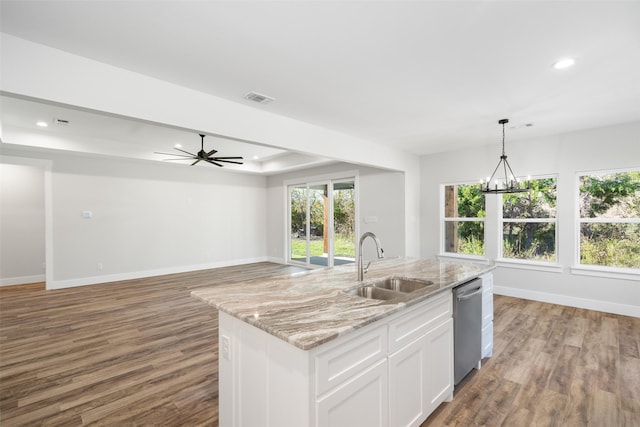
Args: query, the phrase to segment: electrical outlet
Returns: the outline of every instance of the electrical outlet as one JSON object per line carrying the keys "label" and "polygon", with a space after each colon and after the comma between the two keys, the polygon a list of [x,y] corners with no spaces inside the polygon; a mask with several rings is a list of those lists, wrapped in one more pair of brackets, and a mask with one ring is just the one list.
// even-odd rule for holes
{"label": "electrical outlet", "polygon": [[222,355],[224,359],[229,360],[231,359],[230,337],[223,335],[222,338]]}
{"label": "electrical outlet", "polygon": [[97,264],[97,269],[99,270],[103,270],[103,264],[104,263],[100,262],[98,263]]}

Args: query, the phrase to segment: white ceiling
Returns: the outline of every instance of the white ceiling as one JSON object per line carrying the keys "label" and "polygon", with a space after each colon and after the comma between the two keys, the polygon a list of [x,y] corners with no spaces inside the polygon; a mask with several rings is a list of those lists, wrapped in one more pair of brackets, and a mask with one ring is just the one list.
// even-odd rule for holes
{"label": "white ceiling", "polygon": [[[180,149],[196,154],[201,148],[201,140],[199,132],[117,116],[14,96],[2,95],[0,99],[0,116],[3,142],[24,146],[31,146],[41,148],[147,160],[165,161],[175,164],[189,164],[193,161],[173,161],[177,157],[158,153],[183,154],[173,149],[178,143]],[[224,164],[226,168],[242,172],[255,173],[267,175],[307,167],[331,163],[330,159],[293,153],[282,149],[211,135],[205,134],[204,147],[207,152],[215,147],[218,156],[239,156],[244,158],[244,165]],[[38,127],[37,122],[45,122],[48,126],[44,128]]]}
{"label": "white ceiling", "polygon": [[[506,117],[511,119],[509,139],[530,139],[546,135],[640,120],[640,1],[298,1],[15,1],[1,0],[2,32],[265,110],[422,155],[441,151],[497,143],[501,132],[496,120]],[[276,98],[268,105],[253,104],[242,97],[251,90]],[[551,68],[558,57],[574,56],[576,65],[564,71]]]}

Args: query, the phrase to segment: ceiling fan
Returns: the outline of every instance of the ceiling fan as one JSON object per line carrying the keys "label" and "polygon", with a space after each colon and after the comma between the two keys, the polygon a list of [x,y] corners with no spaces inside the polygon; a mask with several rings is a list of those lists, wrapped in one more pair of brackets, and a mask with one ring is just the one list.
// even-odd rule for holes
{"label": "ceiling fan", "polygon": [[218,151],[214,149],[208,152],[204,152],[204,134],[198,134],[201,138],[201,149],[198,153],[194,154],[176,147],[174,149],[185,154],[154,152],[157,154],[169,155],[173,156],[177,156],[180,158],[168,159],[163,159],[166,161],[196,160],[190,165],[193,166],[202,161],[213,164],[220,167],[223,167],[222,163],[244,164],[242,161],[233,161],[236,160],[243,160],[243,157],[222,157],[212,156]]}

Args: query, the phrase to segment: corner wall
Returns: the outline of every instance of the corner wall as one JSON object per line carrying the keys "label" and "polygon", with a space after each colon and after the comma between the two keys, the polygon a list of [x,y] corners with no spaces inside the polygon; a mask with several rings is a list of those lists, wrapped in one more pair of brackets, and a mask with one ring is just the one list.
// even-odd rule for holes
{"label": "corner wall", "polygon": [[41,282],[45,281],[45,216],[44,175],[43,169],[35,166],[2,163],[0,167],[0,285],[10,285]]}
{"label": "corner wall", "polygon": [[[494,281],[496,293],[628,315],[640,316],[640,279],[630,280],[577,275],[571,273],[571,268],[575,263],[575,249],[578,239],[575,221],[577,217],[577,190],[576,177],[578,172],[630,168],[640,168],[640,122],[593,129],[519,142],[517,132],[508,133],[507,155],[515,172],[523,176],[558,174],[557,226],[558,230],[558,261],[562,269],[561,273],[499,267],[494,272]],[[440,212],[439,189],[443,183],[477,182],[491,172],[498,160],[500,147],[497,142],[495,146],[423,156],[421,160],[421,253],[423,257],[439,255]],[[500,235],[497,219],[488,205],[486,246],[488,259],[493,262],[497,257]],[[495,195],[488,195],[486,203],[496,202]]]}

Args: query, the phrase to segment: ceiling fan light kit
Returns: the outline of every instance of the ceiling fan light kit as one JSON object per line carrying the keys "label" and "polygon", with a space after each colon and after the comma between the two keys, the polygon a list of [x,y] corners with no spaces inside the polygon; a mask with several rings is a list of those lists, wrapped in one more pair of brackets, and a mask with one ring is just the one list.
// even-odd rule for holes
{"label": "ceiling fan light kit", "polygon": [[[505,124],[510,121],[507,119],[502,119],[497,122],[502,125],[502,154],[499,161],[492,174],[485,183],[482,179],[480,185],[481,192],[487,194],[504,194],[526,192],[530,190],[530,181],[528,178],[523,185],[522,179],[517,178],[508,162],[505,152]],[[503,178],[501,179],[499,175],[499,171],[503,172]],[[490,185],[493,181],[493,187]]]}
{"label": "ceiling fan light kit", "polygon": [[208,152],[204,151],[204,134],[198,134],[201,138],[201,150],[195,154],[191,153],[180,148],[176,145],[174,149],[184,154],[154,152],[157,154],[176,156],[178,158],[164,159],[164,161],[181,161],[185,160],[190,161],[195,160],[190,165],[193,166],[202,161],[215,165],[219,167],[223,167],[222,163],[242,164],[243,157],[236,156],[232,157],[226,157],[214,156],[217,150],[213,149]]}

